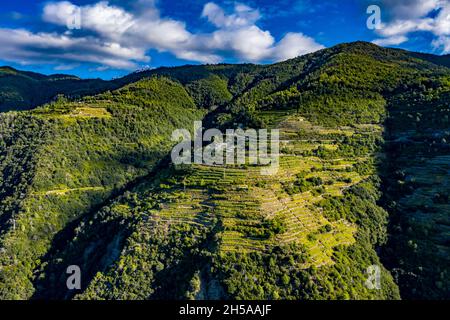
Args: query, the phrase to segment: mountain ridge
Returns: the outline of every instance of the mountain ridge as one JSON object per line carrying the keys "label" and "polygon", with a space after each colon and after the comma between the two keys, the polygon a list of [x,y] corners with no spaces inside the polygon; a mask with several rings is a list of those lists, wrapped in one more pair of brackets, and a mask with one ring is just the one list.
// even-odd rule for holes
{"label": "mountain ridge", "polygon": [[[206,65],[186,65],[174,67],[161,67],[154,69],[134,72],[122,77],[113,80],[91,79],[82,79],[76,76],[61,74],[45,75],[33,72],[25,71],[21,71],[11,67],[5,66],[0,68],[0,112],[17,109],[22,110],[32,109],[55,98],[59,94],[66,95],[72,98],[77,98],[120,88],[120,87],[146,77],[158,74],[171,76],[178,73],[182,74],[174,77],[183,83],[183,77],[191,80],[199,75],[210,73],[222,75],[226,74],[226,71],[220,72],[215,72],[211,70],[230,69],[246,70],[254,68],[262,68],[276,66],[285,63],[291,63],[317,53],[308,54],[284,61],[269,65],[262,65],[246,63],[242,64],[230,64],[226,63]],[[450,55],[435,55],[426,53],[412,52],[400,49],[383,48],[371,43],[360,41],[340,44],[330,48],[319,50],[318,53],[329,51],[349,50],[358,51],[370,50],[374,49],[388,52],[401,54],[432,63],[439,66],[450,67]],[[32,97],[24,93],[23,83],[15,83],[16,79],[11,78],[11,73],[16,76],[30,78],[37,81],[44,81],[44,84],[33,82],[26,82],[26,88],[34,93]],[[48,85],[55,86],[55,83],[46,84],[52,80],[58,80],[64,83],[58,88],[50,90]],[[73,85],[80,87],[75,90],[70,87]],[[1,70],[7,70],[3,76]],[[8,75],[8,79],[1,79]]]}

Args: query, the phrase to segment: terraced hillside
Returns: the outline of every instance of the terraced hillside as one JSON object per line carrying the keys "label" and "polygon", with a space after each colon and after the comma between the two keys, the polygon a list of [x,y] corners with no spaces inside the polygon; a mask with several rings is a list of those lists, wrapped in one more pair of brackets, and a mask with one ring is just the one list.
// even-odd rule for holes
{"label": "terraced hillside", "polygon": [[[341,45],[270,66],[239,65],[191,66],[153,70],[116,80],[122,89],[72,101],[63,99],[32,111],[4,114],[1,167],[3,178],[0,201],[7,208],[1,216],[0,296],[4,298],[103,299],[396,299],[403,297],[445,297],[448,284],[446,187],[449,69],[432,57],[381,48],[365,42]],[[173,129],[192,128],[194,121],[203,117],[204,126],[222,128],[278,128],[280,132],[280,167],[275,175],[261,175],[261,166],[247,164],[231,166],[184,165],[176,167],[164,160],[172,144],[169,137]],[[66,269],[69,265],[79,265],[82,271],[82,290],[68,290]],[[368,267],[379,266],[381,286],[376,290],[367,285]],[[20,171],[13,165],[14,161],[23,161]],[[416,214],[408,216],[413,205]],[[425,251],[429,243],[433,251]],[[144,75],[152,78],[139,81]]]}

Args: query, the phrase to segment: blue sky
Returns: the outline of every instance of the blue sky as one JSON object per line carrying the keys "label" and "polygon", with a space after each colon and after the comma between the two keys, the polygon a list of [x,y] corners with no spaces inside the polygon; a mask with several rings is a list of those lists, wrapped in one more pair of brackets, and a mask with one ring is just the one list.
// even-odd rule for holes
{"label": "blue sky", "polygon": [[[258,0],[229,1],[225,0],[186,0],[182,1],[168,0],[80,0],[58,1],[16,0],[1,3],[0,16],[0,64],[43,73],[70,73],[86,78],[99,77],[107,79],[127,74],[137,69],[188,64],[230,62],[273,63],[341,43],[359,40],[369,41],[382,45],[438,54],[450,53],[450,0]],[[366,22],[371,15],[366,12],[369,5],[377,5],[380,10],[380,21],[376,29],[369,29]]]}

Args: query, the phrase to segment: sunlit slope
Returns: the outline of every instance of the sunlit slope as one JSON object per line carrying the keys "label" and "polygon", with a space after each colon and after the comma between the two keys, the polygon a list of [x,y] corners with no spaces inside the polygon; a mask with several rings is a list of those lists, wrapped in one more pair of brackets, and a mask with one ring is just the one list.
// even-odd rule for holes
{"label": "sunlit slope", "polygon": [[5,114],[2,135],[6,134],[14,141],[3,143],[1,150],[1,164],[3,181],[1,194],[8,194],[11,201],[2,198],[0,256],[0,296],[4,298],[29,298],[33,293],[33,269],[40,265],[40,260],[50,247],[62,244],[53,242],[54,236],[70,222],[87,213],[132,181],[149,173],[171,148],[170,134],[175,128],[187,127],[194,121],[202,118],[203,112],[197,109],[192,99],[180,85],[163,78],[153,78],[140,81],[116,91],[74,102],[69,102],[62,100],[27,113]]}

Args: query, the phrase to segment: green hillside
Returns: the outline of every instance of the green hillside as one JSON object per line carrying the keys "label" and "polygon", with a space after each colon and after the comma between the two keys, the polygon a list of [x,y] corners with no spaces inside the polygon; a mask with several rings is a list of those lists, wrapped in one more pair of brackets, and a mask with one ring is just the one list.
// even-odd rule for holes
{"label": "green hillside", "polygon": [[55,75],[47,76],[35,73],[19,71],[9,67],[0,67],[0,112],[15,110],[27,110],[48,102],[55,98],[59,94],[63,94],[67,96],[75,98],[98,93],[111,89],[116,88],[114,83],[105,81],[98,79],[86,80],[82,80],[77,77],[68,75]]}
{"label": "green hillside", "polygon": [[449,120],[450,104],[450,75],[447,76],[417,79],[415,83],[405,86],[403,90],[391,98],[389,105],[390,117],[386,124],[386,158],[384,203],[391,213],[390,241],[385,251],[387,264],[393,271],[402,289],[403,298],[420,298],[435,299],[450,298],[450,178],[450,124]]}
{"label": "green hillside", "polygon": [[2,136],[7,134],[7,139],[2,139],[1,153],[2,199],[0,251],[0,297],[5,298],[29,298],[34,291],[32,283],[33,270],[40,265],[42,256],[51,248],[54,237],[70,223],[97,208],[105,201],[137,179],[146,175],[163,159],[171,147],[170,135],[175,128],[184,127],[203,117],[204,112],[196,108],[192,100],[183,87],[167,79],[153,77],[122,88],[116,91],[72,103],[62,100],[26,113],[7,113],[2,116]]}
{"label": "green hillside", "polygon": [[[272,65],[215,65],[163,68],[137,73],[112,81],[97,95],[63,98],[29,111],[0,113],[0,204],[3,209],[0,213],[0,298],[29,299],[354,299],[447,298],[450,290],[449,196],[449,127],[450,69],[445,65],[446,58],[378,47],[369,43],[358,42],[338,46]],[[228,128],[264,128],[280,130],[280,169],[275,175],[263,176],[258,165],[214,165],[175,166],[167,160],[171,147],[170,135],[174,129],[192,128],[194,120],[202,119],[205,127]],[[66,267],[78,264],[83,273],[81,290],[71,291],[66,288]],[[365,284],[371,265],[381,269],[381,289],[371,289]]]}

